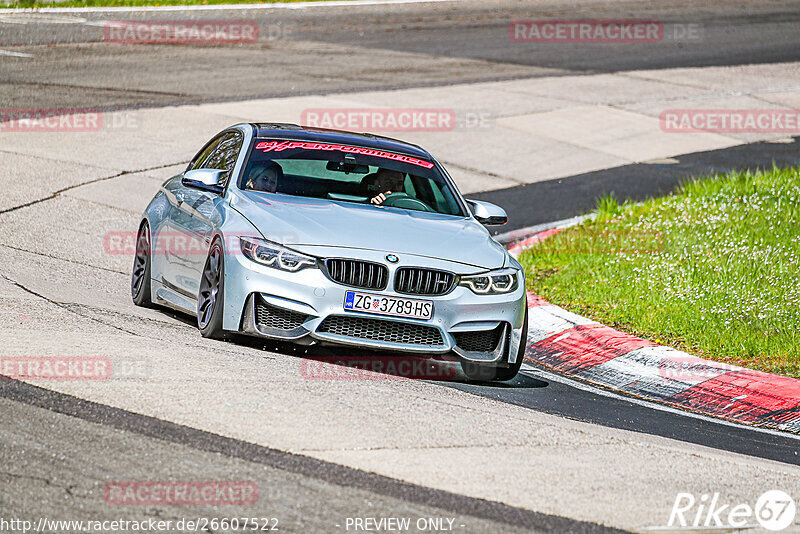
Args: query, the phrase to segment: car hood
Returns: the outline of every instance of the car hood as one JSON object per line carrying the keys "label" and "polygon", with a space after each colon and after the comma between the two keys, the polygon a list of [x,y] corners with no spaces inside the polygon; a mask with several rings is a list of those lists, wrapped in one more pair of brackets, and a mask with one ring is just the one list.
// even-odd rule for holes
{"label": "car hood", "polygon": [[251,222],[266,239],[290,246],[324,246],[375,250],[390,253],[431,257],[488,269],[504,266],[506,254],[504,248],[492,239],[487,230],[473,219],[469,218],[313,198],[239,191],[230,204]]}

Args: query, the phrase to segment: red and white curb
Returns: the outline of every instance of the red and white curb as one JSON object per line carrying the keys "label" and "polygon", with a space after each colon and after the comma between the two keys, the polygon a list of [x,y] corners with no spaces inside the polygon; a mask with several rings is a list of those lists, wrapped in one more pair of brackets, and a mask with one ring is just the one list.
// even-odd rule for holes
{"label": "red and white curb", "polygon": [[[697,413],[760,427],[800,433],[800,380],[710,361],[624,333],[558,307],[529,292],[529,329],[526,359],[541,366],[584,381],[641,398],[659,402]],[[522,241],[508,249],[520,252],[564,228],[552,228]]]}

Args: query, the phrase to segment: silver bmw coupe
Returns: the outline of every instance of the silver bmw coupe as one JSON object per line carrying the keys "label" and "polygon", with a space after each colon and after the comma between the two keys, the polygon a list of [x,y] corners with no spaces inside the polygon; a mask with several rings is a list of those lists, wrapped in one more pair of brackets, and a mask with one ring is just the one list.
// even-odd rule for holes
{"label": "silver bmw coupe", "polygon": [[375,135],[306,128],[287,124],[237,124],[218,134],[197,153],[184,172],[167,180],[146,208],[137,235],[131,289],[134,302],[141,306],[164,305],[196,316],[201,335],[221,339],[235,333],[306,344],[322,343],[458,359],[467,378],[478,380],[510,380],[520,371],[527,334],[527,304],[523,269],[489,233],[484,226],[505,224],[506,212],[490,203],[464,199],[443,166],[419,146]]}

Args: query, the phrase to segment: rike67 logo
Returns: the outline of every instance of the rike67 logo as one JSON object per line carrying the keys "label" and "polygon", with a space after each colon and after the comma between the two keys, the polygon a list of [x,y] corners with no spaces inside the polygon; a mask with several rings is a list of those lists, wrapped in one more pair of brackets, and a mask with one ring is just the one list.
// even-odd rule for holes
{"label": "rike67 logo", "polygon": [[719,530],[753,528],[759,526],[770,531],[782,531],[793,524],[796,516],[796,506],[792,497],[782,490],[770,490],[761,495],[752,507],[749,503],[738,503],[724,502],[719,493],[703,494],[699,498],[689,493],[679,493],[674,503],[667,527],[659,527],[659,530]]}

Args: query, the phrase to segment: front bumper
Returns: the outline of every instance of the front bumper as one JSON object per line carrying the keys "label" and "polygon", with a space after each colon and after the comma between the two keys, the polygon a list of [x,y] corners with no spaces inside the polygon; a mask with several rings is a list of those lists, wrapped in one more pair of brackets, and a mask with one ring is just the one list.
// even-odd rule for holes
{"label": "front bumper", "polygon": [[[524,281],[513,293],[502,295],[477,295],[464,287],[457,287],[445,296],[413,296],[394,293],[391,282],[385,291],[366,290],[348,287],[332,281],[319,269],[307,269],[293,273],[273,269],[253,262],[240,254],[230,254],[226,257],[223,329],[261,337],[305,343],[316,342],[371,349],[433,355],[455,354],[460,359],[477,362],[515,363],[520,347],[526,303]],[[429,321],[388,317],[344,310],[345,293],[349,290],[390,296],[431,300],[434,304],[433,317]],[[372,251],[358,251],[358,259],[383,263],[385,253]],[[453,270],[454,264],[428,259],[423,266]],[[408,261],[389,266],[390,281],[394,279],[394,270],[405,265],[421,266],[408,257]],[[474,339],[491,339],[498,341],[490,347],[483,343],[475,344]],[[337,253],[331,256],[341,257],[341,250]]]}

